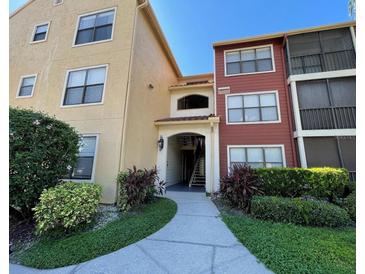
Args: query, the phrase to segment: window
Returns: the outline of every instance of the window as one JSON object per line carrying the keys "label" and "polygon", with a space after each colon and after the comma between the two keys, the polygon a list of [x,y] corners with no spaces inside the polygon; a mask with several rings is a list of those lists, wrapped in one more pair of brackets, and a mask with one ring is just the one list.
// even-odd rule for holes
{"label": "window", "polygon": [[36,75],[32,75],[28,76],[23,76],[21,79],[21,81],[17,97],[31,97],[33,94],[33,92],[36,80]]}
{"label": "window", "polygon": [[273,63],[272,46],[266,46],[264,47],[254,48],[231,51],[227,51],[225,54],[226,66],[226,75],[245,74],[250,73],[265,72],[269,72],[274,70]]}
{"label": "window", "polygon": [[102,102],[106,72],[106,66],[102,66],[93,68],[70,71],[68,74],[67,84],[64,98],[63,105],[70,105],[91,104],[98,103]]}
{"label": "window", "polygon": [[71,170],[69,175],[69,179],[91,180],[93,172],[96,148],[97,136],[82,136],[80,140],[80,146],[78,155],[76,165],[73,170]]}
{"label": "window", "polygon": [[283,146],[267,146],[263,147],[257,146],[249,146],[245,147],[244,146],[240,147],[229,147],[229,165],[231,169],[235,165],[242,165],[247,164],[254,168],[265,167],[269,168],[274,167],[283,167],[285,164],[283,158]]}
{"label": "window", "polygon": [[115,10],[111,10],[94,14],[80,17],[78,27],[76,38],[75,45],[90,43],[100,41],[109,40],[112,38],[113,26]]}
{"label": "window", "polygon": [[63,0],[53,0],[53,5],[56,6],[63,4]]}
{"label": "window", "polygon": [[178,110],[191,109],[208,108],[208,97],[199,95],[189,95],[178,100]]}
{"label": "window", "polygon": [[49,23],[44,23],[46,24],[42,24],[35,27],[34,36],[33,34],[32,42],[38,42],[45,41],[47,39],[47,35],[49,26]]}
{"label": "window", "polygon": [[279,115],[277,101],[277,93],[274,92],[270,93],[255,94],[239,95],[233,95],[227,96],[227,105],[228,123],[235,123],[258,122],[266,122],[279,121]]}

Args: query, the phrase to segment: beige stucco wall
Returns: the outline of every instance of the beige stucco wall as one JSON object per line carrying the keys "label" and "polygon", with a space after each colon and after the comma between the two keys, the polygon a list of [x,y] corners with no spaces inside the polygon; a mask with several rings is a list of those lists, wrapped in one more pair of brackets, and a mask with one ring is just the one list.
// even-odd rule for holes
{"label": "beige stucco wall", "polygon": [[[129,96],[127,118],[125,142],[122,169],[129,168],[135,165],[139,168],[149,168],[156,165],[157,143],[158,137],[158,129],[153,123],[157,119],[169,117],[170,111],[170,97],[169,86],[177,82],[176,75],[166,56],[151,27],[145,14],[142,11],[137,17],[134,51],[131,78],[131,88]],[[153,85],[153,89],[148,87],[149,83]]]}
{"label": "beige stucco wall", "polygon": [[[95,182],[102,185],[104,191],[102,202],[114,202],[116,193],[115,180],[119,167],[122,128],[129,62],[133,28],[136,0],[100,0],[64,1],[64,4],[54,7],[51,0],[36,0],[10,18],[10,82],[9,97],[10,105],[35,109],[44,111],[74,126],[80,134],[96,133],[100,135],[96,160]],[[64,108],[60,106],[65,84],[66,70],[71,69],[92,66],[102,64],[109,64],[103,104],[92,106],[84,106]],[[113,7],[116,7],[113,41],[76,47],[72,47],[78,16],[87,13]],[[38,74],[33,97],[29,98],[16,98],[16,95],[21,75]],[[35,24],[51,21],[47,41],[35,44],[29,44]]]}

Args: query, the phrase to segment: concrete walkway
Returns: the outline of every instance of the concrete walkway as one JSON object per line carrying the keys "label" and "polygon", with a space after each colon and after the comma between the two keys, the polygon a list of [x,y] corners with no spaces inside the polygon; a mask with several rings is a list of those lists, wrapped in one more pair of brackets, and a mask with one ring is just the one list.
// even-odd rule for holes
{"label": "concrete walkway", "polygon": [[97,258],[81,264],[52,270],[38,270],[16,265],[10,265],[10,274],[31,274],[36,273],[53,274],[60,273],[95,274],[144,273],[148,274],[171,273],[230,273],[234,274],[241,273],[251,274],[256,273],[272,273],[262,264],[238,241],[219,217],[219,212],[213,202],[202,193],[168,191],[166,196],[176,202],[178,206],[177,214],[165,227],[146,238],[136,243],[109,254]]}

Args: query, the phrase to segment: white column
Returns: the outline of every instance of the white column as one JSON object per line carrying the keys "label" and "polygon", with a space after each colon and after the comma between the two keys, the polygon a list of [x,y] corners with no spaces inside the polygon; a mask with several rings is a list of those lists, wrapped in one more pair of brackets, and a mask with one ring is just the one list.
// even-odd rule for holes
{"label": "white column", "polygon": [[297,135],[297,140],[299,153],[300,163],[301,167],[305,168],[308,166],[307,165],[304,142],[302,134],[302,128],[300,115],[298,97],[297,92],[296,83],[297,82],[294,81],[290,82],[291,92],[292,101],[294,117]]}
{"label": "white column", "polygon": [[303,168],[307,168],[307,164],[305,151],[304,140],[302,136],[298,136],[297,139],[299,154],[301,167]]}
{"label": "white column", "polygon": [[356,38],[355,31],[353,26],[351,26],[350,29],[350,31],[352,39],[353,45],[356,52]]}

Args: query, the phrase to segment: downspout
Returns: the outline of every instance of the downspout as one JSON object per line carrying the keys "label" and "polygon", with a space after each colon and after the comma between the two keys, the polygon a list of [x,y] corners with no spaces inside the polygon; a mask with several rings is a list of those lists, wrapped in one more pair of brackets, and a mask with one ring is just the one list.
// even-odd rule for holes
{"label": "downspout", "polygon": [[[120,147],[121,151],[120,152],[118,164],[119,168],[119,172],[123,168],[125,160],[124,158],[125,154],[125,134],[127,121],[128,111],[128,106],[130,90],[130,84],[131,80],[133,59],[134,51],[134,47],[136,31],[137,21],[138,12],[149,5],[149,1],[145,0],[145,1],[136,7],[133,25],[133,30],[129,60],[128,71],[128,77],[126,89],[126,97],[124,103],[124,109],[122,127],[122,133]],[[117,202],[119,190],[117,185],[116,198]]]}
{"label": "downspout", "polygon": [[214,124],[211,120],[210,124],[210,128],[211,128],[210,132],[211,138],[210,147],[211,145],[210,162],[210,167],[211,185],[211,189],[210,193],[213,194],[214,192]]}

